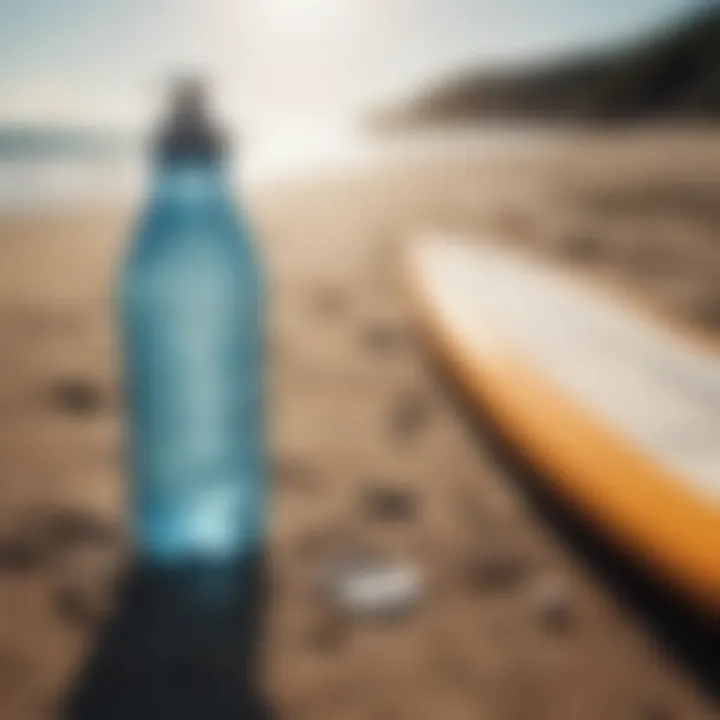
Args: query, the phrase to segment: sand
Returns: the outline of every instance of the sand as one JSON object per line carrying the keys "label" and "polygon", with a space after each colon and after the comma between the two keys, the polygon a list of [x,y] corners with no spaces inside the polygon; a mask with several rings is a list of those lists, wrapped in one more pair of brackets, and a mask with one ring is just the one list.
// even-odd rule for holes
{"label": "sand", "polygon": [[[657,628],[610,583],[514,479],[489,440],[460,408],[433,365],[409,309],[398,271],[402,244],[413,229],[430,225],[492,236],[632,294],[642,306],[711,339],[720,332],[718,284],[720,258],[713,244],[719,142],[697,136],[579,139],[562,154],[509,160],[416,161],[277,184],[251,193],[253,218],[264,248],[272,295],[269,359],[274,495],[269,557],[273,582],[264,640],[263,683],[280,719],[587,720],[715,717],[706,684],[662,642]],[[126,210],[99,209],[92,211],[9,216],[0,220],[0,649],[0,718],[11,720],[53,719],[107,608],[111,581],[123,563],[122,473],[119,458],[120,411],[116,361],[108,296],[130,216]],[[317,575],[333,555],[347,551],[384,553],[421,564],[428,582],[426,598],[415,610],[388,619],[348,618],[317,593]]]}

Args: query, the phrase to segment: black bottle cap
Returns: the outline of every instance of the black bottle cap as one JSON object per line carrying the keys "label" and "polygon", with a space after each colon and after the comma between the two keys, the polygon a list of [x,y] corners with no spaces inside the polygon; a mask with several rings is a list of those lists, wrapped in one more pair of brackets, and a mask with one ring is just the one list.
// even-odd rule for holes
{"label": "black bottle cap", "polygon": [[156,153],[161,161],[190,160],[210,161],[222,158],[225,151],[225,139],[208,114],[207,89],[203,82],[195,79],[185,79],[176,83],[171,94],[171,108],[169,116],[162,127],[156,142]]}

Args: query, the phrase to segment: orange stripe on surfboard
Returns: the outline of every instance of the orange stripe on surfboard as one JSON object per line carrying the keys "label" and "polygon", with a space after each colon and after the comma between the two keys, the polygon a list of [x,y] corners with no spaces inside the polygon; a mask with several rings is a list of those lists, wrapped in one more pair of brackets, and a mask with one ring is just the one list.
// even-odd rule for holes
{"label": "orange stripe on surfboard", "polygon": [[450,370],[473,401],[489,413],[497,424],[550,483],[582,512],[684,594],[717,619],[720,615],[720,506],[689,489],[686,479],[663,466],[552,381],[507,339],[496,319],[489,315],[482,316],[483,352],[471,347],[443,313],[413,253],[410,266],[410,279],[425,325]]}

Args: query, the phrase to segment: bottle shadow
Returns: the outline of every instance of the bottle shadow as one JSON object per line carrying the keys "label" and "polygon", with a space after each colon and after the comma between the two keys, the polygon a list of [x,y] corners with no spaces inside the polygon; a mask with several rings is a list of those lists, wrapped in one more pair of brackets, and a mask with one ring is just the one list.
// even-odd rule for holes
{"label": "bottle shadow", "polygon": [[586,519],[552,490],[552,486],[509,440],[493,421],[487,409],[472,402],[449,376],[433,348],[428,353],[429,372],[451,399],[454,406],[507,479],[516,486],[541,520],[551,527],[554,534],[602,583],[618,603],[642,623],[659,643],[695,680],[699,688],[716,701],[720,698],[720,655],[717,650],[720,639],[720,628],[712,618],[701,614],[621,547],[600,534]]}
{"label": "bottle shadow", "polygon": [[255,687],[254,677],[267,597],[267,564],[258,552],[237,562],[223,565],[189,564],[172,568],[142,565],[133,568],[122,585],[117,611],[104,627],[94,651],[81,671],[62,716],[70,720],[157,720],[162,717],[177,720],[224,720],[228,719],[265,720],[270,714]]}

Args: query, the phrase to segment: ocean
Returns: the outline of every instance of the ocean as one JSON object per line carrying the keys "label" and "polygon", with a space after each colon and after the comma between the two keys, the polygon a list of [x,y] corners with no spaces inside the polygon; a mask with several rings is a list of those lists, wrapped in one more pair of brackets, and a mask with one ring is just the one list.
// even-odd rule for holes
{"label": "ocean", "polygon": [[[452,129],[408,132],[381,138],[359,131],[350,124],[290,126],[256,134],[236,149],[232,165],[236,182],[255,186],[287,177],[306,176],[332,169],[349,169],[421,156],[447,159],[520,153],[524,156],[535,150],[545,152],[568,134],[529,128],[456,127]],[[0,211],[56,209],[91,204],[124,204],[135,201],[142,193],[147,177],[143,140],[134,135],[91,130],[26,127],[0,128]]]}

